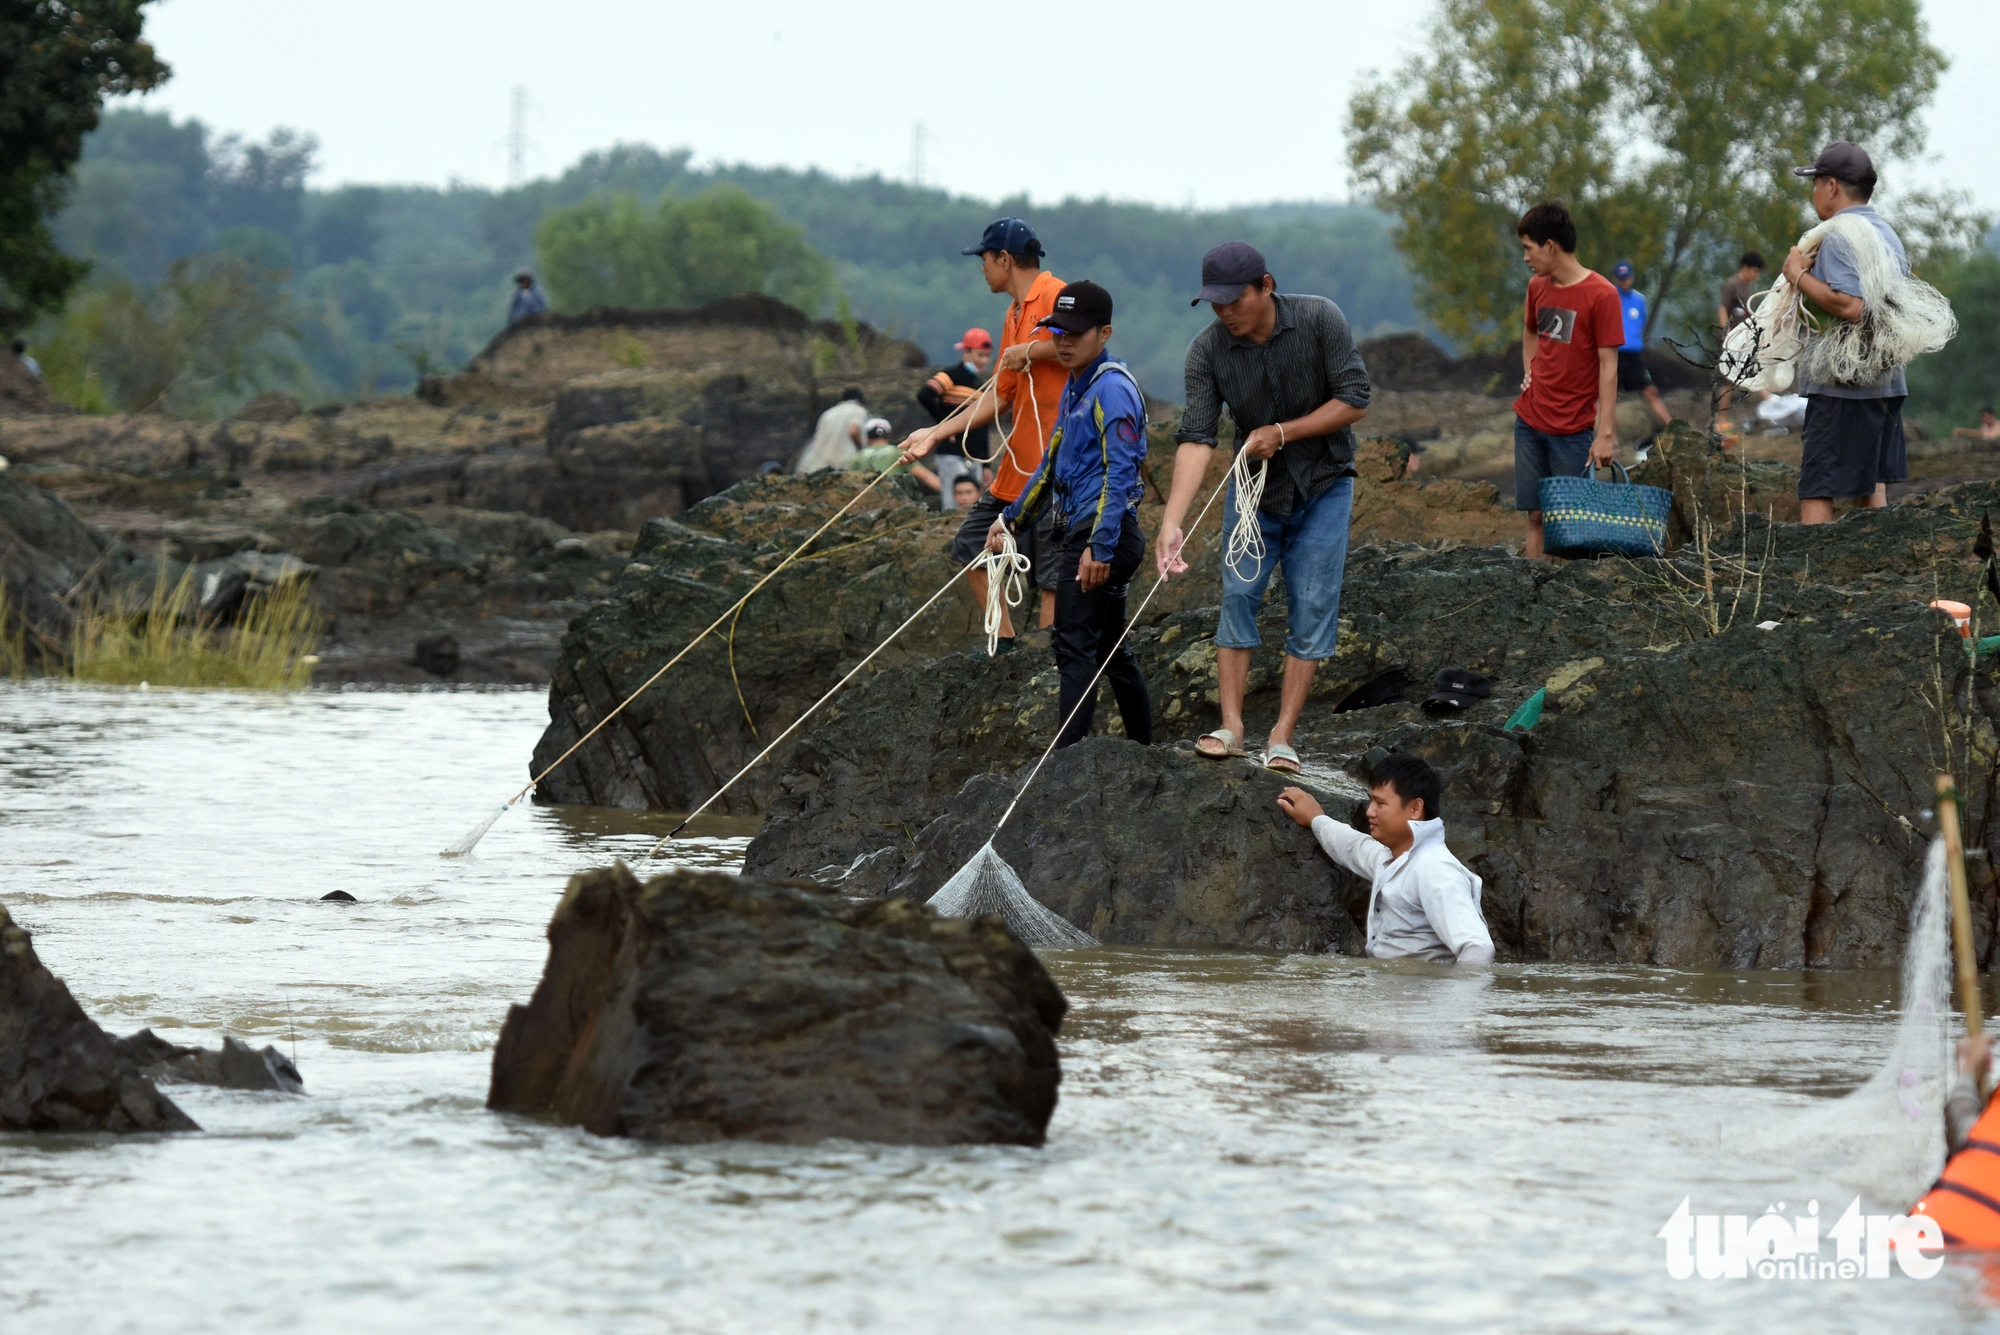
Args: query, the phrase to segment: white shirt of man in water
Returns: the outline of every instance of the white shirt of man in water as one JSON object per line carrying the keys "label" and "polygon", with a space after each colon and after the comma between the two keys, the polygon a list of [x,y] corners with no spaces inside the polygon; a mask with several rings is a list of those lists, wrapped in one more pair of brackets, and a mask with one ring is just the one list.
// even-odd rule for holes
{"label": "white shirt of man in water", "polygon": [[1372,959],[1416,958],[1443,963],[1486,964],[1494,960],[1494,947],[1480,908],[1482,881],[1457,860],[1445,843],[1443,819],[1424,819],[1426,804],[1422,797],[1403,798],[1394,785],[1384,782],[1372,786],[1368,811],[1371,833],[1365,835],[1331,818],[1303,788],[1286,788],[1278,803],[1296,822],[1307,826],[1328,857],[1371,884],[1364,951]]}

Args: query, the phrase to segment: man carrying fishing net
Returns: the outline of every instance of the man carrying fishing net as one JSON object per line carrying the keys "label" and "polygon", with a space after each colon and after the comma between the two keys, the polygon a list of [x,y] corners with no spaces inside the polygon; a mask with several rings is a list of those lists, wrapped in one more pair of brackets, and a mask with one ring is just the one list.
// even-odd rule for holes
{"label": "man carrying fishing net", "polygon": [[1352,507],[1355,444],[1352,426],[1366,414],[1372,393],[1366,369],[1340,307],[1322,296],[1277,294],[1262,254],[1245,242],[1230,242],[1210,250],[1202,262],[1202,287],[1191,304],[1210,303],[1217,318],[1192,341],[1185,360],[1186,409],[1181,418],[1172,487],[1154,552],[1161,578],[1189,569],[1181,554],[1184,521],[1217,447],[1221,410],[1226,404],[1236,427],[1238,453],[1225,506],[1222,604],[1216,642],[1221,726],[1196,741],[1197,751],[1211,758],[1247,755],[1242,705],[1253,651],[1262,641],[1255,619],[1276,568],[1284,567],[1288,626],[1278,717],[1267,739],[1263,762],[1274,771],[1297,773],[1302,765],[1292,739],[1319,662],[1334,654]]}
{"label": "man carrying fishing net", "polygon": [[1126,366],[1110,358],[1105,346],[1112,335],[1113,300],[1106,289],[1088,280],[1065,285],[1039,326],[1052,331],[1056,358],[1069,375],[1043,456],[1021,494],[991,523],[986,549],[1000,552],[1009,534],[1034,525],[1044,511],[1053,513],[1053,552],[1043,552],[1057,581],[1052,649],[1060,672],[1060,712],[1066,722],[1055,746],[1071,745],[1089,733],[1098,669],[1111,682],[1128,738],[1144,745],[1151,743],[1151,705],[1147,686],[1131,648],[1125,644],[1128,584],[1143,560],[1145,541],[1136,513],[1142,490],[1140,471],[1147,449],[1144,397]]}

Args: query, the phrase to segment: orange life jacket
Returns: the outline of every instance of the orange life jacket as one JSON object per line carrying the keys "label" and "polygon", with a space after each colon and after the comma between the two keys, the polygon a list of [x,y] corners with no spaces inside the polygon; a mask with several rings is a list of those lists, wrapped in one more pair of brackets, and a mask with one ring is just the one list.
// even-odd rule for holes
{"label": "orange life jacket", "polygon": [[1948,1246],[1961,1249],[2000,1250],[2000,1097],[1990,1100],[1970,1131],[1965,1146],[1948,1160],[1937,1181],[1913,1209],[1938,1220]]}

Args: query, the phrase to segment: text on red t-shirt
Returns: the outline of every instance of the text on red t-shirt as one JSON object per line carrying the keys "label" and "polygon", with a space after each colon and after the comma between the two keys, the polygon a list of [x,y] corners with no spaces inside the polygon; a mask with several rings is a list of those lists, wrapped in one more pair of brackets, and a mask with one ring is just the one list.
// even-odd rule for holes
{"label": "text on red t-shirt", "polygon": [[1625,334],[1617,287],[1600,274],[1590,271],[1584,279],[1568,287],[1558,286],[1551,277],[1531,278],[1525,308],[1524,330],[1538,337],[1528,388],[1514,402],[1515,411],[1530,426],[1549,435],[1570,435],[1591,429],[1596,421],[1599,395],[1599,348],[1621,348]]}

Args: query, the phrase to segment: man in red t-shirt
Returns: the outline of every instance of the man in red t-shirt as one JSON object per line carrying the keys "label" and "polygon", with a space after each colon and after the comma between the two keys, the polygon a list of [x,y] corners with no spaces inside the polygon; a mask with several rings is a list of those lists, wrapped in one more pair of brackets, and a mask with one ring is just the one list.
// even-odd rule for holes
{"label": "man in red t-shirt", "polygon": [[1524,556],[1540,559],[1544,554],[1539,484],[1546,476],[1583,474],[1586,465],[1607,466],[1618,452],[1615,425],[1618,350],[1626,340],[1618,290],[1608,279],[1583,267],[1575,257],[1576,227],[1565,205],[1550,201],[1530,208],[1517,225],[1525,262],[1533,273],[1525,303],[1522,392],[1515,402],[1515,480],[1517,508],[1528,515]]}

